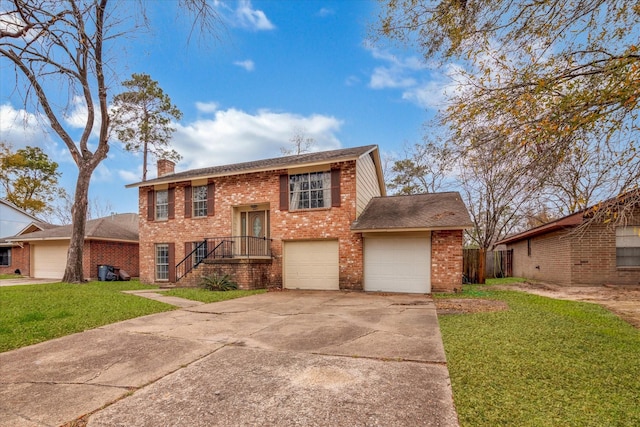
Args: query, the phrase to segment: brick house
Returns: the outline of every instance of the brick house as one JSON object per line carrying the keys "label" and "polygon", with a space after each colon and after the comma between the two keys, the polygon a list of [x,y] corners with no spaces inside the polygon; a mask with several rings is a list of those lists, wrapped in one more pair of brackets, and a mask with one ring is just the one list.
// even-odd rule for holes
{"label": "brick house", "polygon": [[[565,285],[600,285],[604,284],[627,285],[640,285],[640,207],[636,206],[623,224],[615,225],[589,221],[593,206],[584,210],[506,238],[496,244],[505,244],[508,250],[513,250],[513,276]],[[615,210],[615,198],[597,206],[598,210],[604,208]]]}
{"label": "brick house", "polygon": [[36,217],[19,208],[12,203],[5,199],[0,199],[0,274],[11,274],[17,271],[21,273],[28,273],[30,266],[30,251],[28,243],[26,245],[8,241],[7,238],[19,233],[25,233],[42,230],[51,226]]}
{"label": "brick house", "polygon": [[[99,265],[111,265],[120,268],[133,277],[139,276],[138,214],[129,213],[127,214],[117,214],[87,221],[83,251],[83,274],[86,279],[97,279]],[[37,278],[61,279],[64,275],[71,232],[71,225],[57,226],[48,225],[44,230],[33,230],[27,229],[16,235],[5,239],[10,242],[28,249],[24,253],[29,259],[28,268],[23,269],[22,274]]]}
{"label": "brick house", "polygon": [[[140,227],[140,277],[142,282],[173,286],[196,286],[203,276],[214,274],[230,274],[242,288],[282,287],[292,289],[333,289],[398,290],[398,283],[406,278],[423,283],[419,287],[401,291],[428,292],[440,290],[451,290],[461,284],[462,229],[470,223],[465,206],[459,201],[466,218],[461,223],[433,231],[427,226],[379,230],[359,229],[355,221],[369,209],[373,198],[383,199],[386,193],[378,148],[373,145],[305,154],[179,172],[175,172],[173,163],[166,160],[158,161],[158,178],[128,185],[139,190]],[[368,260],[365,254],[367,238],[375,241],[376,234],[385,236],[387,252],[401,249],[410,254],[415,250],[416,238],[423,241],[420,273],[411,277],[402,271],[374,289],[367,285]],[[460,256],[431,257],[431,247],[437,250],[451,247],[450,253],[460,251]],[[442,272],[444,264],[448,272]]]}

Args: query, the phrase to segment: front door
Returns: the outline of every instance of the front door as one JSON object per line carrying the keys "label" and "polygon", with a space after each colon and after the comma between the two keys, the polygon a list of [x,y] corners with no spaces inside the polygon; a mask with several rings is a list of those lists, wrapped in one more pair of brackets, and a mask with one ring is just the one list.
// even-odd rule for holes
{"label": "front door", "polygon": [[267,252],[268,244],[265,237],[268,237],[268,211],[264,210],[257,211],[241,212],[242,244],[242,255],[255,256],[265,256],[269,254]]}

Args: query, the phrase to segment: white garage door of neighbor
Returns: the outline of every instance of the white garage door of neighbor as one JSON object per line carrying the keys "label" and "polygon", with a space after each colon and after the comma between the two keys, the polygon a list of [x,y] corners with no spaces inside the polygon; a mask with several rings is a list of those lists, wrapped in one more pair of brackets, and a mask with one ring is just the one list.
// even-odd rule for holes
{"label": "white garage door of neighbor", "polygon": [[327,240],[325,241],[292,241],[284,242],[284,260],[283,271],[284,287],[290,289],[323,290],[339,290],[339,267],[338,240]]}
{"label": "white garage door of neighbor", "polygon": [[401,236],[397,235],[364,237],[364,290],[369,291],[397,292],[408,293],[429,293],[431,289],[430,277],[431,261],[431,253],[430,234],[418,236]]}
{"label": "white garage door of neighbor", "polygon": [[52,242],[43,242],[32,246],[33,248],[33,277],[38,278],[43,278],[60,279],[63,277],[67,259],[68,243]]}

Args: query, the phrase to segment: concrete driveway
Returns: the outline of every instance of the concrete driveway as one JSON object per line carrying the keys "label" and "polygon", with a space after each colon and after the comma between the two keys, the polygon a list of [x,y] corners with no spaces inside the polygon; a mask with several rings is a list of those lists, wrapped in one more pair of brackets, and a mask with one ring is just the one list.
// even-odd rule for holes
{"label": "concrete driveway", "polygon": [[41,284],[58,283],[62,280],[58,279],[47,279],[37,278],[22,277],[18,278],[4,279],[0,280],[0,286],[11,286],[24,285]]}
{"label": "concrete driveway", "polygon": [[408,295],[375,295],[356,292],[319,292],[290,291],[270,293],[218,303],[200,305],[130,320],[24,348],[0,354],[0,426],[56,426],[80,419],[75,425],[106,426],[320,425],[325,426],[458,426],[434,303],[429,297]]}

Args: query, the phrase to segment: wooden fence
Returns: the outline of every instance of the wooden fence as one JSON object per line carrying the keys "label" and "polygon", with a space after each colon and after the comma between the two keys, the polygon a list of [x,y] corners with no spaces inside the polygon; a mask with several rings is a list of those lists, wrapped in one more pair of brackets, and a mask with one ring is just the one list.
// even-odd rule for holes
{"label": "wooden fence", "polygon": [[513,250],[493,251],[486,251],[478,249],[463,249],[463,271],[465,283],[484,283],[485,277],[492,278],[511,277],[513,265]]}

